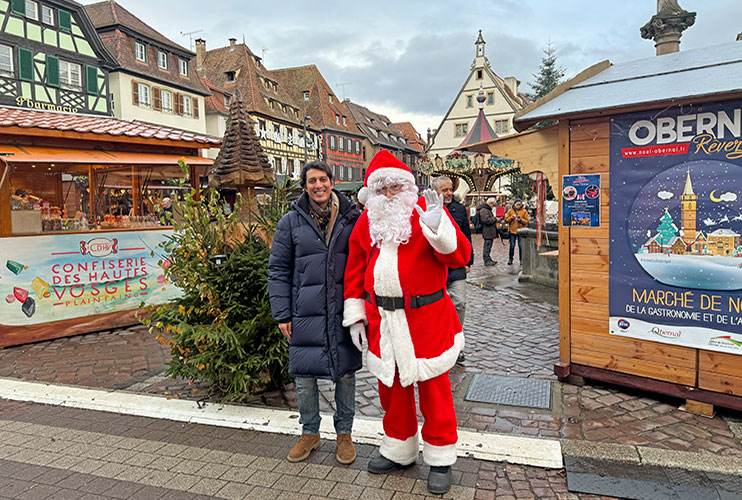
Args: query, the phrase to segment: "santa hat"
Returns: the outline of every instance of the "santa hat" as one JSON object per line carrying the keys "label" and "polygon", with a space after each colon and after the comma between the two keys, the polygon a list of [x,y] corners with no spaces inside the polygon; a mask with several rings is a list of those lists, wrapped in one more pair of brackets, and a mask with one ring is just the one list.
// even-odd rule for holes
{"label": "santa hat", "polygon": [[394,156],[393,154],[386,150],[380,150],[372,159],[367,169],[363,187],[360,190],[358,194],[358,200],[365,205],[369,195],[368,185],[387,177],[394,179],[402,179],[407,180],[414,185],[415,183],[415,178],[410,168]]}

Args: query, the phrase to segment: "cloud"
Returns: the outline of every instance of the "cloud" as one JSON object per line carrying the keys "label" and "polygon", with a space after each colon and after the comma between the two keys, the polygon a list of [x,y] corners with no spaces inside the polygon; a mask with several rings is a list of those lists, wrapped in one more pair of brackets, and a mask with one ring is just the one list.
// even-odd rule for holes
{"label": "cloud", "polygon": [[674,195],[672,192],[666,191],[659,191],[657,194],[658,198],[662,199],[663,200],[667,200],[671,199]]}
{"label": "cloud", "polygon": [[737,194],[733,192],[725,192],[719,197],[721,201],[732,202],[736,201],[737,199]]}

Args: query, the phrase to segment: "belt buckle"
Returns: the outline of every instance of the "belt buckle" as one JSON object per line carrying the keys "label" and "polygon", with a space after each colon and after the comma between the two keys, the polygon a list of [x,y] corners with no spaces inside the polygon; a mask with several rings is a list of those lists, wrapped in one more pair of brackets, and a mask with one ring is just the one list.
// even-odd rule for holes
{"label": "belt buckle", "polygon": [[395,298],[393,297],[383,297],[382,302],[382,307],[384,310],[391,311],[395,311]]}

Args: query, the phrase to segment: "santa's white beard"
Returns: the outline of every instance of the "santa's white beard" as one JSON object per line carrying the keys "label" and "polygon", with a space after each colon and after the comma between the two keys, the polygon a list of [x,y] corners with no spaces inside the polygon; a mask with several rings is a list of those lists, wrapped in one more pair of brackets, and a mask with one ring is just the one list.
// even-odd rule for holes
{"label": "santa's white beard", "polygon": [[370,235],[372,244],[379,246],[386,242],[392,242],[398,245],[408,243],[412,231],[411,216],[418,199],[417,192],[403,191],[389,198],[382,194],[373,194],[369,196],[366,205],[368,214]]}

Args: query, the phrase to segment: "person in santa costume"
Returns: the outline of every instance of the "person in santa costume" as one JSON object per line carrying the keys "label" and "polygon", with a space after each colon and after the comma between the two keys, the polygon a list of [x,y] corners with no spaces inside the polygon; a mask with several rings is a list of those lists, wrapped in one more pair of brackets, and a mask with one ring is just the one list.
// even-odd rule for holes
{"label": "person in santa costume", "polygon": [[418,198],[414,175],[409,168],[387,151],[381,150],[370,162],[358,199],[367,206],[350,235],[348,259],[345,272],[343,325],[349,327],[354,344],[360,350],[367,344],[366,366],[379,380],[380,399],[385,414],[383,420],[384,434],[379,455],[369,462],[368,472],[383,474],[415,463],[419,450],[418,427],[414,388],[417,383],[420,406],[424,419],[422,433],[424,462],[431,466],[428,478],[428,491],[439,494],[449,491],[451,480],[451,467],[456,460],[457,425],[448,373],[464,345],[462,329],[454,306],[446,291],[447,269],[466,266],[471,256],[471,245],[443,206],[443,198],[432,190],[426,190],[422,198]]}

